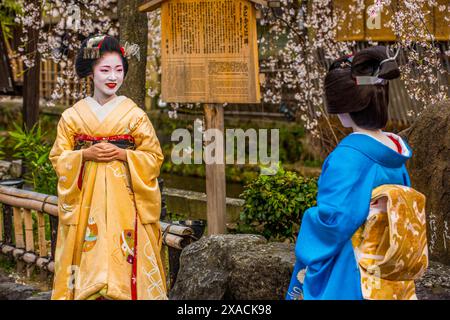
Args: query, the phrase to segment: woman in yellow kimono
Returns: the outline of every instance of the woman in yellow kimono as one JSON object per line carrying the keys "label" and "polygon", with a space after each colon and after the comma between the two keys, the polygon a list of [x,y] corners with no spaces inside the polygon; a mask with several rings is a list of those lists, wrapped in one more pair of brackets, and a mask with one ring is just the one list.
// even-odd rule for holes
{"label": "woman in yellow kimono", "polygon": [[161,198],[157,179],[163,159],[161,148],[153,127],[145,112],[130,99],[116,94],[122,83],[128,67],[125,52],[116,39],[106,36],[90,37],[83,42],[76,63],[77,74],[81,77],[92,76],[94,83],[94,95],[81,100],[63,113],[57,127],[57,137],[49,156],[58,176],[58,204],[59,224],[55,257],[55,274],[51,299],[71,300],[92,299],[148,300],[167,299],[165,276],[160,255],[162,240],[159,222]]}

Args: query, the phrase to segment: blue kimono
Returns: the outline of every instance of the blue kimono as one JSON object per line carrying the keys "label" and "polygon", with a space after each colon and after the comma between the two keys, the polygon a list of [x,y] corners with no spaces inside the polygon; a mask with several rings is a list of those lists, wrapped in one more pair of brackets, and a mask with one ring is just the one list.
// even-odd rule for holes
{"label": "blue kimono", "polygon": [[351,238],[355,232],[365,221],[369,212],[372,189],[384,184],[396,184],[410,186],[410,180],[404,163],[411,157],[412,153],[408,145],[397,136],[406,151],[406,156],[393,150],[374,138],[364,134],[353,133],[343,139],[333,152],[328,156],[323,165],[322,172],[318,182],[317,206],[308,209],[304,214],[295,249],[296,262],[286,299],[291,300],[303,296],[304,300],[315,299],[343,299],[348,300],[363,299],[362,295],[359,270],[352,245]]}

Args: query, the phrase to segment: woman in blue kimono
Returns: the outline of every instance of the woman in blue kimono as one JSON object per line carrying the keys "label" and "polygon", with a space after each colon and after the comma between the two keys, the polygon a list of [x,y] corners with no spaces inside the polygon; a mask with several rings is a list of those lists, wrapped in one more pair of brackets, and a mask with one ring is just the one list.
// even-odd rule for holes
{"label": "woman in blue kimono", "polygon": [[380,185],[391,184],[411,186],[405,163],[412,155],[410,148],[399,136],[382,131],[388,120],[389,86],[388,80],[399,77],[400,73],[394,57],[389,57],[387,47],[377,46],[365,49],[352,56],[345,56],[335,61],[331,66],[325,80],[325,89],[328,113],[338,115],[344,127],[352,127],[354,132],[343,139],[324,162],[321,175],[318,182],[319,187],[316,207],[309,208],[304,214],[295,249],[296,262],[286,299],[344,299],[348,300],[363,299],[360,280],[360,273],[353,248],[351,239],[355,232],[367,219],[373,189]]}

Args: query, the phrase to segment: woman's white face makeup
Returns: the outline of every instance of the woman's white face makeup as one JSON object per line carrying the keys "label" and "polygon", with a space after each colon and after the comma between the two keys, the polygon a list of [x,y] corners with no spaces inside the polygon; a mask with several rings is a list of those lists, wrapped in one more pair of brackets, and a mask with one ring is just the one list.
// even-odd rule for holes
{"label": "woman's white face makeup", "polygon": [[96,93],[98,93],[94,95],[100,95],[104,97],[109,97],[113,95],[118,91],[122,84],[124,79],[124,69],[121,57],[120,57],[119,53],[110,52],[104,54],[96,63],[93,68],[93,80],[95,88]]}

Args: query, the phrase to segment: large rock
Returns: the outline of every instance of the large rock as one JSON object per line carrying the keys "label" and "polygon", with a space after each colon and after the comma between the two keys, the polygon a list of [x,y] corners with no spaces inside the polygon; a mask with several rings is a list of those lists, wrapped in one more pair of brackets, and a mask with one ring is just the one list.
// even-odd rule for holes
{"label": "large rock", "polygon": [[170,294],[170,299],[209,299],[213,300],[228,299],[282,299],[288,286],[290,274],[295,258],[293,252],[293,246],[280,243],[268,243],[263,237],[254,235],[218,235],[214,236],[204,237],[185,248],[180,256],[180,268],[176,282]]}
{"label": "large rock", "polygon": [[292,272],[295,261],[294,245],[282,243],[270,243],[257,245],[249,250],[245,251],[237,252],[231,255],[231,259],[232,271],[230,275],[228,286],[228,298],[236,300],[278,300],[284,298],[289,285]]}
{"label": "large rock", "polygon": [[[260,299],[275,300],[284,299],[290,280],[295,261],[294,245],[282,243],[267,243],[265,239],[259,236],[249,235],[222,235],[216,236],[204,237],[185,248],[181,254],[180,267],[176,283],[170,294],[170,299],[199,300],[220,300],[224,299],[241,300],[256,300]],[[423,277],[416,282],[416,290],[418,298],[423,300],[434,299],[432,300],[450,299],[450,266],[445,265],[438,262],[430,262],[429,268]]]}
{"label": "large rock", "polygon": [[429,266],[424,276],[416,281],[416,293],[419,300],[450,300],[450,266],[437,262],[430,262]]}
{"label": "large rock", "polygon": [[49,300],[51,295],[51,291],[47,292],[40,292],[39,286],[26,284],[15,275],[15,276],[9,274],[1,268],[0,271],[0,300]]}
{"label": "large rock", "polygon": [[413,187],[426,195],[427,199],[426,209],[428,224],[428,234],[430,257],[434,260],[450,264],[450,232],[449,228],[450,216],[450,99],[436,105],[428,107],[410,128],[401,133],[407,140],[413,151],[413,157],[408,163],[408,168]]}

